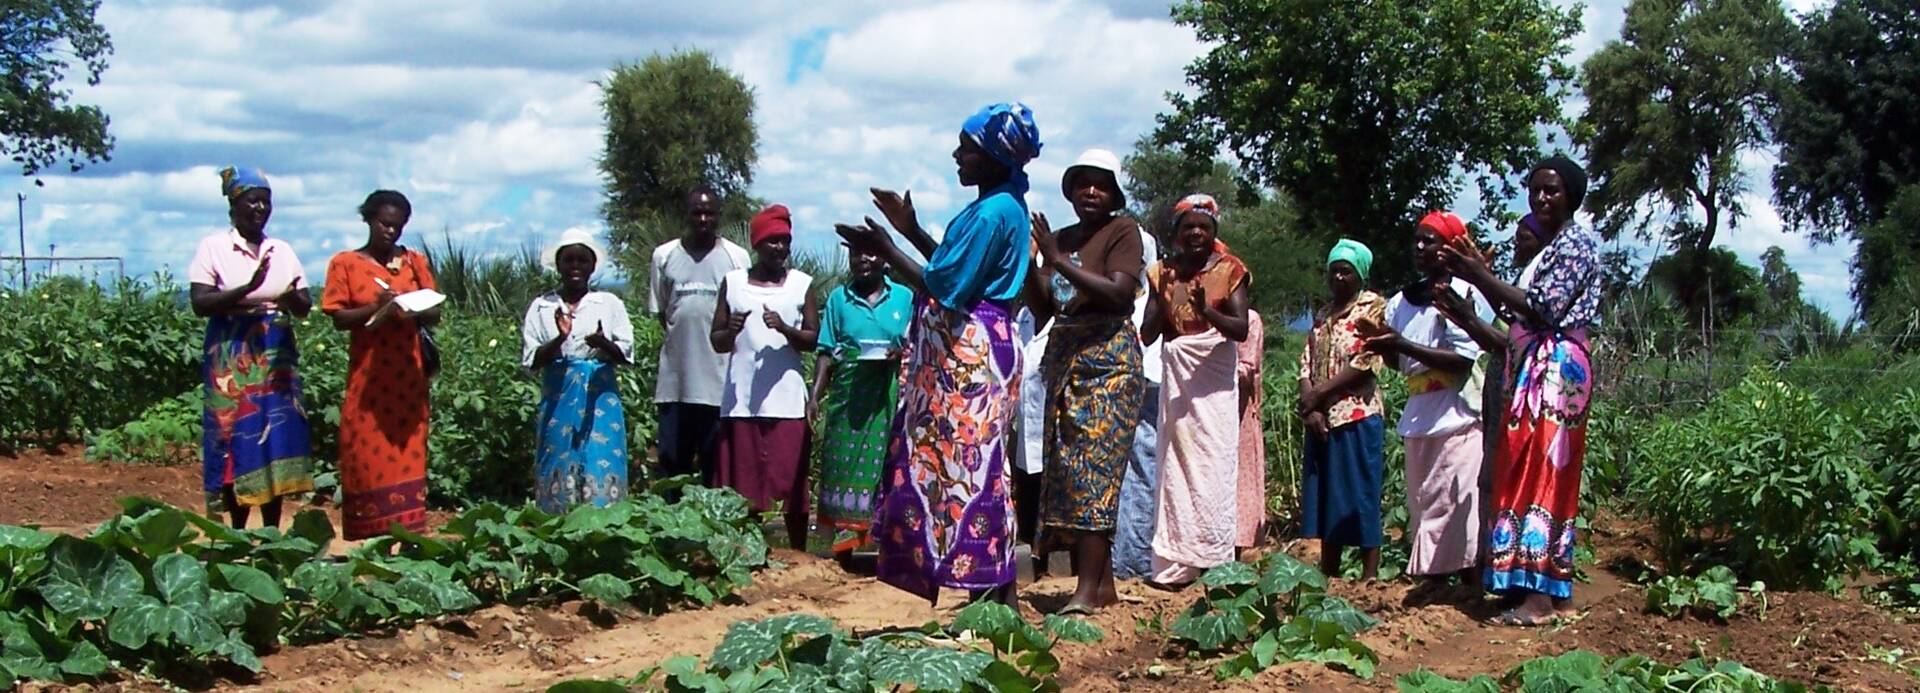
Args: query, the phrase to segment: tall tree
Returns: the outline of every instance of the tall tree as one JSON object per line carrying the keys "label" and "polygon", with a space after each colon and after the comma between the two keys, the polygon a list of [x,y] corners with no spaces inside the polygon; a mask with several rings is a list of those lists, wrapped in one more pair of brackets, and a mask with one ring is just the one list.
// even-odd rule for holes
{"label": "tall tree", "polygon": [[[1573,69],[1563,60],[1580,25],[1577,11],[1548,0],[1190,0],[1176,5],[1172,15],[1214,48],[1186,68],[1193,95],[1169,94],[1174,111],[1160,116],[1159,141],[1178,144],[1190,157],[1207,161],[1224,148],[1234,154],[1251,180],[1289,195],[1312,238],[1348,235],[1372,244],[1403,238],[1424,210],[1451,205],[1463,176],[1473,176],[1487,208],[1516,193],[1517,173],[1534,163],[1542,125],[1562,125],[1560,102]],[[1411,260],[1403,253],[1379,252],[1375,275],[1395,283],[1411,274]]]}
{"label": "tall tree", "polygon": [[1726,218],[1730,227],[1746,213],[1740,198],[1750,189],[1739,156],[1769,143],[1771,119],[1785,75],[1780,65],[1794,28],[1778,0],[1631,0],[1620,36],[1585,61],[1581,82],[1588,104],[1576,130],[1576,140],[1588,148],[1591,183],[1587,206],[1597,217],[1600,231],[1610,239],[1629,229],[1649,239],[1656,217],[1666,221],[1659,231],[1672,245],[1703,251],[1712,245]]}
{"label": "tall tree", "polygon": [[113,48],[105,28],[94,19],[100,0],[12,0],[0,5],[0,72],[0,153],[11,158],[26,176],[35,176],[45,167],[64,161],[73,172],[90,163],[108,160],[114,140],[107,132],[109,117],[96,106],[71,104],[72,89],[62,86],[68,71],[78,61],[87,84],[97,86]]}
{"label": "tall tree", "polygon": [[644,268],[653,246],[680,234],[686,194],[702,184],[711,188],[724,200],[723,223],[738,227],[748,219],[755,205],[746,193],[757,156],[758,133],[752,118],[755,105],[753,90],[737,75],[720,66],[709,53],[699,50],[652,56],[637,64],[620,64],[601,85],[607,128],[600,168],[607,180],[602,211],[608,223],[616,255],[627,268]]}
{"label": "tall tree", "polygon": [[[1920,84],[1920,17],[1911,0],[1837,0],[1803,18],[1802,39],[1787,56],[1793,84],[1786,90],[1775,123],[1780,163],[1773,171],[1774,199],[1788,224],[1822,242],[1851,237],[1862,241],[1854,261],[1853,297],[1864,314],[1872,312],[1878,294],[1900,273],[1887,262],[1920,252],[1920,225],[1885,226],[1870,240],[1867,232],[1887,218],[1906,188],[1920,184]],[[1920,187],[1906,194],[1920,196]]]}
{"label": "tall tree", "polygon": [[1132,214],[1159,238],[1163,254],[1170,249],[1171,209],[1182,197],[1196,192],[1214,196],[1222,204],[1221,238],[1248,266],[1252,276],[1251,295],[1253,306],[1277,321],[1290,321],[1325,293],[1324,275],[1314,260],[1325,257],[1326,245],[1304,234],[1293,204],[1280,193],[1245,188],[1232,164],[1216,159],[1193,160],[1178,151],[1142,138],[1122,163],[1127,175],[1126,193]]}

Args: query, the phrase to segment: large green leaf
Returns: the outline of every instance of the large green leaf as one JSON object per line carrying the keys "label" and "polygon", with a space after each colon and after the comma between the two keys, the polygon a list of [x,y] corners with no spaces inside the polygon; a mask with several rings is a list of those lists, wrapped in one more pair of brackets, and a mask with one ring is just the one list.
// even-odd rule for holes
{"label": "large green leaf", "polygon": [[85,677],[94,677],[104,674],[112,665],[100,649],[91,642],[82,640],[74,645],[59,665],[60,670],[67,675]]}
{"label": "large green leaf", "polygon": [[225,587],[243,594],[257,602],[268,604],[281,604],[285,597],[278,581],[264,571],[248,566],[233,564],[219,564],[215,567]]}
{"label": "large green leaf", "polygon": [[[16,677],[41,680],[58,681],[61,673],[57,664],[49,660],[41,645],[26,627],[10,628],[0,639],[0,666]],[[1,683],[10,683],[10,680]]]}
{"label": "large green leaf", "polygon": [[210,647],[211,651],[226,658],[231,662],[247,669],[252,672],[257,673],[261,671],[263,666],[255,652],[238,634],[230,633]]}
{"label": "large green leaf", "polygon": [[333,524],[325,511],[313,509],[306,509],[295,515],[287,534],[288,536],[304,539],[323,549],[337,537]]}
{"label": "large green leaf", "polygon": [[626,581],[608,573],[600,573],[581,580],[578,586],[582,596],[608,607],[620,607],[634,595],[633,586]]}
{"label": "large green leaf", "polygon": [[44,550],[51,545],[57,535],[29,528],[9,525],[0,525],[0,551],[38,552]]}
{"label": "large green leaf", "polygon": [[1235,561],[1208,569],[1201,579],[1202,583],[1208,587],[1248,586],[1257,584],[1261,577],[1252,566]]}
{"label": "large green leaf", "polygon": [[1089,621],[1056,615],[1048,615],[1044,621],[1044,629],[1060,641],[1079,643],[1093,643],[1103,639],[1104,635],[1099,626]]}
{"label": "large green leaf", "polygon": [[108,549],[92,542],[68,537],[61,537],[53,541],[48,551],[49,569],[39,590],[50,606],[64,615],[81,620],[105,619],[112,610],[126,605],[142,593],[145,583],[134,565]]}
{"label": "large green leaf", "polygon": [[1317,621],[1322,621],[1336,624],[1349,633],[1356,633],[1373,627],[1379,622],[1341,598],[1323,594],[1309,594],[1301,596],[1294,606],[1293,615]]}
{"label": "large green leaf", "polygon": [[709,659],[709,668],[722,671],[734,671],[753,670],[778,657],[789,635],[816,635],[835,631],[832,622],[821,617],[803,614],[790,614],[757,621],[737,622],[730,626],[726,635]]}
{"label": "large green leaf", "polygon": [[210,585],[205,567],[196,559],[184,554],[175,553],[162,556],[155,560],[152,571],[155,586],[168,604],[192,608],[203,608],[208,604],[210,597]]}
{"label": "large green leaf", "polygon": [[55,535],[28,528],[0,524],[0,605],[11,604],[11,588],[27,583],[41,573],[48,564],[46,550],[55,539]]}
{"label": "large green leaf", "polygon": [[109,620],[108,637],[116,644],[129,649],[140,649],[150,642],[179,644],[195,651],[209,651],[221,641],[222,635],[217,625],[206,613],[142,595],[136,598],[133,604],[115,611]]}
{"label": "large green leaf", "polygon": [[636,554],[629,559],[629,565],[637,574],[667,587],[677,587],[685,583],[689,576],[686,572],[672,567],[655,555],[647,554]]}
{"label": "large green leaf", "polygon": [[132,522],[130,529],[123,526],[121,535],[145,557],[155,557],[176,552],[196,538],[196,533],[189,529],[190,524],[182,511],[171,507],[149,511]]}
{"label": "large green leaf", "polygon": [[1217,652],[1232,644],[1245,640],[1249,635],[1246,622],[1238,612],[1224,612],[1213,611],[1200,614],[1186,613],[1176,620],[1171,630],[1175,637],[1191,642],[1203,652]]}
{"label": "large green leaf", "polygon": [[985,639],[998,640],[1018,632],[1029,625],[1009,606],[994,601],[980,600],[969,604],[961,609],[955,616],[951,629],[957,632],[971,631],[978,637]]}
{"label": "large green leaf", "polygon": [[1284,553],[1275,553],[1266,559],[1266,565],[1261,577],[1259,587],[1261,591],[1270,594],[1284,594],[1294,592],[1303,586],[1316,590],[1324,590],[1327,585],[1326,576],[1315,568]]}
{"label": "large green leaf", "polygon": [[927,693],[962,691],[970,682],[978,679],[987,666],[997,661],[993,656],[981,652],[956,650],[938,647],[899,648],[873,661],[871,671],[876,681],[883,684],[907,684]]}
{"label": "large green leaf", "polygon": [[1296,617],[1283,626],[1279,633],[1280,651],[1293,660],[1319,662],[1342,667],[1362,678],[1372,678],[1378,657],[1366,646],[1353,638],[1350,632],[1340,623]]}
{"label": "large green leaf", "polygon": [[1403,675],[1396,679],[1396,685],[1399,693],[1501,693],[1498,683],[1485,675],[1478,675],[1465,682],[1452,680],[1425,669],[1421,669],[1412,673]]}
{"label": "large green leaf", "polygon": [[240,593],[214,589],[210,594],[207,613],[218,625],[225,627],[240,626],[246,622],[248,610],[255,603],[248,597]]}

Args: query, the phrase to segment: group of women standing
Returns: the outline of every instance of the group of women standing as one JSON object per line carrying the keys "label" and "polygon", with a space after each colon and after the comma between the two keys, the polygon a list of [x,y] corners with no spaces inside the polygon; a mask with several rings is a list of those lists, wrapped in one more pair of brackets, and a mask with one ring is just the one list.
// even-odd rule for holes
{"label": "group of women standing", "polygon": [[[1189,583],[1256,542],[1264,516],[1263,459],[1258,421],[1261,320],[1247,305],[1252,273],[1219,239],[1220,206],[1205,195],[1178,202],[1165,260],[1146,250],[1152,238],[1120,213],[1125,201],[1112,155],[1093,150],[1067,168],[1061,185],[1077,221],[1055,233],[1044,216],[1026,212],[1024,168],[1041,150],[1037,127],[1025,106],[1000,103],[965,121],[954,156],[962,184],[978,188],[980,197],[954,217],[942,244],[926,239],[907,199],[876,190],[876,203],[898,232],[930,259],[919,268],[875,222],[837,227],[853,249],[883,257],[918,295],[875,517],[882,580],[933,600],[942,586],[1011,599],[1016,516],[1033,516],[1039,545],[1071,548],[1079,583],[1065,610],[1085,612],[1115,601],[1114,575],[1137,560],[1117,552],[1116,537],[1139,537],[1140,498],[1152,499],[1149,582],[1171,588]],[[1585,348],[1600,296],[1595,237],[1572,220],[1584,194],[1585,174],[1571,161],[1555,156],[1527,174],[1531,213],[1521,222],[1518,284],[1499,279],[1458,215],[1427,214],[1407,239],[1421,276],[1388,299],[1367,289],[1374,252],[1356,240],[1339,240],[1325,262],[1331,302],[1318,312],[1299,361],[1298,414],[1308,429],[1302,534],[1322,540],[1322,569],[1337,574],[1345,548],[1361,549],[1363,578],[1376,575],[1383,535],[1380,501],[1387,416],[1376,376],[1387,366],[1407,373],[1408,403],[1394,429],[1407,448],[1410,573],[1427,577],[1427,592],[1456,576],[1511,599],[1500,624],[1538,625],[1569,609],[1575,519],[1590,381]],[[1017,513],[1009,456],[1041,456],[1019,466],[1041,485],[1029,513]],[[1138,440],[1155,439],[1151,494],[1128,491],[1141,481]],[[1021,334],[1044,340],[1038,368],[1022,369]],[[1159,361],[1155,407],[1145,401],[1150,385],[1141,363],[1149,352]],[[1014,328],[1015,299],[1024,297],[1029,320]],[[1035,445],[1010,442],[1018,419],[1024,426]]]}
{"label": "group of women standing", "polygon": [[[1027,166],[1042,150],[1037,123],[1024,104],[987,106],[962,123],[953,156],[960,182],[978,191],[935,241],[921,226],[909,195],[872,191],[886,222],[927,261],[920,264],[875,220],[835,226],[848,248],[850,281],[823,293],[791,266],[792,215],[776,204],[751,220],[752,257],[714,232],[719,199],[705,188],[688,195],[687,234],[653,252],[648,303],[665,330],[657,392],[662,470],[737,489],[759,510],[784,507],[791,543],[803,547],[810,522],[808,470],[816,420],[822,422],[818,519],[842,554],[870,539],[879,546],[878,578],[933,601],[944,587],[1011,602],[1020,517],[1037,530],[1038,545],[1072,550],[1078,585],[1065,610],[1085,613],[1116,601],[1115,573],[1177,589],[1258,543],[1265,517],[1263,436],[1260,429],[1262,320],[1249,306],[1252,272],[1220,239],[1221,205],[1203,194],[1174,205],[1167,251],[1126,214],[1118,157],[1092,149],[1067,168],[1060,185],[1076,221],[1058,230],[1027,208]],[[1587,396],[1586,334],[1599,301],[1594,237],[1571,219],[1586,186],[1578,165],[1557,157],[1532,170],[1517,284],[1499,279],[1457,215],[1438,211],[1420,220],[1407,244],[1422,275],[1388,299],[1367,289],[1374,253],[1358,241],[1339,240],[1325,262],[1331,302],[1318,312],[1299,361],[1297,411],[1307,429],[1302,534],[1321,540],[1324,570],[1336,573],[1344,548],[1360,548],[1366,577],[1378,571],[1385,416],[1376,375],[1388,366],[1406,372],[1410,398],[1394,430],[1406,440],[1411,574],[1475,579],[1493,592],[1523,596],[1501,622],[1536,624],[1567,608]],[[228,168],[222,178],[233,228],[202,241],[191,272],[195,312],[208,317],[205,461],[209,507],[278,523],[281,496],[311,490],[310,449],[290,322],[312,308],[298,260],[284,242],[265,235],[272,193],[259,171]],[[380,190],[361,206],[368,242],[331,260],[320,308],[353,339],[340,439],[346,537],[424,527],[427,389],[438,308],[408,312],[395,297],[435,285],[426,257],[397,245],[411,209],[401,194]],[[587,232],[567,232],[544,256],[560,287],[534,301],[524,316],[522,362],[540,381],[535,497],[542,509],[615,502],[628,492],[627,430],[612,369],[633,362],[633,329],[621,300],[590,285],[607,252]],[[803,379],[802,354],[817,350],[813,387]]]}
{"label": "group of women standing", "polygon": [[[221,171],[221,189],[229,204],[230,230],[203,238],[188,269],[194,313],[209,318],[204,345],[203,479],[210,512],[228,511],[235,527],[245,526],[252,508],[259,507],[265,524],[278,525],[284,497],[313,490],[308,414],[303,408],[292,319],[306,317],[313,306],[303,267],[291,246],[265,233],[273,210],[270,183],[259,169],[230,167]],[[431,366],[424,330],[439,320],[438,306],[414,313],[395,302],[397,296],[436,286],[426,256],[397,244],[412,210],[405,196],[384,189],[369,196],[359,211],[369,230],[365,246],[338,254],[330,261],[320,307],[337,329],[352,333],[349,371],[339,424],[343,533],[349,540],[379,535],[394,525],[425,531],[428,383]]]}
{"label": "group of women standing", "polygon": [[1423,217],[1408,240],[1420,276],[1387,301],[1365,288],[1373,252],[1357,242],[1342,240],[1327,259],[1331,303],[1318,312],[1300,362],[1300,413],[1309,432],[1304,473],[1302,534],[1321,541],[1323,572],[1336,573],[1345,547],[1361,549],[1363,578],[1376,575],[1383,536],[1380,504],[1384,426],[1376,376],[1383,366],[1405,371],[1408,399],[1395,430],[1405,440],[1410,574],[1428,578],[1419,589],[1431,596],[1454,576],[1503,597],[1512,606],[1494,619],[1502,625],[1539,625],[1571,612],[1575,528],[1588,403],[1592,390],[1587,331],[1596,321],[1601,291],[1596,237],[1572,219],[1585,194],[1586,174],[1570,159],[1555,157],[1542,162],[1526,176],[1530,210],[1516,232],[1517,284],[1499,278],[1460,217],[1444,211]]}

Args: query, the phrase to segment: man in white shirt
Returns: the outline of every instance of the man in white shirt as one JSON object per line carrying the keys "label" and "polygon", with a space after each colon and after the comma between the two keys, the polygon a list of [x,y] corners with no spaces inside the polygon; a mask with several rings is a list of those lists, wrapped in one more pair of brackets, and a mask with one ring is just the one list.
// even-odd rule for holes
{"label": "man in white shirt", "polygon": [[720,201],[712,190],[702,185],[687,196],[687,230],[682,237],[659,246],[652,254],[647,309],[659,319],[664,329],[655,397],[659,428],[656,441],[660,477],[699,473],[704,484],[713,484],[715,440],[724,385],[725,357],[713,350],[709,337],[721,280],[727,273],[750,265],[745,249],[717,235]]}

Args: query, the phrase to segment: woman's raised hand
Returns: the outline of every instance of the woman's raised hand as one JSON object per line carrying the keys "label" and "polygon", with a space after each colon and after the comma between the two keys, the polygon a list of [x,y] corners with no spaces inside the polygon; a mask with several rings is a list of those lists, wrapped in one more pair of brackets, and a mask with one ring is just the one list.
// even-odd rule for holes
{"label": "woman's raised hand", "polygon": [[911,197],[910,189],[904,196],[893,191],[877,188],[870,189],[875,206],[898,233],[906,235],[919,227],[917,217]]}
{"label": "woman's raised hand", "polygon": [[835,224],[836,233],[851,246],[857,249],[875,248],[890,242],[885,231],[870,217],[865,219],[863,224],[856,225],[840,224]]}
{"label": "woman's raised hand", "polygon": [[1045,264],[1052,265],[1058,264],[1060,253],[1058,247],[1057,237],[1053,234],[1049,223],[1044,214],[1038,212],[1031,214],[1031,235],[1037,251]]}

